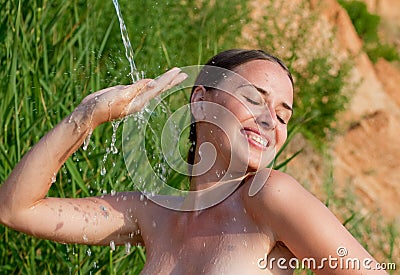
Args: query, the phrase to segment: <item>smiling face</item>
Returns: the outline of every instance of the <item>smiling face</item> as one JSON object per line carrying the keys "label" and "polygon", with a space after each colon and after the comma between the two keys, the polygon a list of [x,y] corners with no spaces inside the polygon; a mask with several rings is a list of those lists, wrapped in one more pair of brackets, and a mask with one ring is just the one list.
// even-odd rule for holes
{"label": "smiling face", "polygon": [[[293,95],[293,87],[287,73],[279,64],[264,60],[256,60],[243,64],[234,70],[248,81],[250,86],[246,86],[237,90],[235,94],[241,96],[245,97],[246,101],[250,102],[253,106],[249,109],[253,111],[253,115],[259,128],[264,132],[272,131],[275,135],[275,145],[278,151],[287,139],[287,124],[292,115]],[[254,95],[254,98],[246,98],[246,93],[249,95]]]}
{"label": "smiling face", "polygon": [[201,95],[202,101],[216,103],[204,105],[202,112],[205,114],[203,119],[213,123],[199,123],[198,128],[202,140],[213,143],[221,159],[225,160],[225,165],[233,163],[245,163],[248,171],[254,171],[267,166],[274,156],[275,152],[281,148],[287,137],[287,124],[292,114],[293,94],[293,87],[287,73],[279,64],[266,60],[254,60],[238,66],[233,70],[241,77],[229,77],[218,85],[218,89],[213,89],[206,91]]}

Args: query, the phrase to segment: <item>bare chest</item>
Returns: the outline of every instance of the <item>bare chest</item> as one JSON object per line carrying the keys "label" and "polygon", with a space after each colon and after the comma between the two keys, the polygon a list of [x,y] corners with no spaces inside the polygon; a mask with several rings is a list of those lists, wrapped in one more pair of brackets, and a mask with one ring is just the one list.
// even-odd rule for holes
{"label": "bare chest", "polygon": [[265,253],[269,253],[275,243],[272,235],[267,232],[262,232],[247,216],[220,217],[209,219],[199,219],[194,223],[186,222],[176,222],[172,219],[170,223],[166,223],[161,226],[156,236],[148,237],[146,241],[147,257],[146,265],[143,274],[240,274],[255,274],[259,273],[266,274],[266,271],[258,268],[258,260],[264,257]]}

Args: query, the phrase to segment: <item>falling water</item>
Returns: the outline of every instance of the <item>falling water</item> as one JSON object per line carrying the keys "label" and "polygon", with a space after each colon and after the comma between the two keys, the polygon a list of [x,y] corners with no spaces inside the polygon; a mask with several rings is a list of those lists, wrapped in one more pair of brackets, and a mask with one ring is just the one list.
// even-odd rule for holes
{"label": "falling water", "polygon": [[134,56],[131,44],[129,38],[125,23],[124,22],[120,8],[118,1],[119,0],[113,0],[113,3],[115,7],[119,21],[120,25],[120,29],[123,43],[125,47],[125,52],[127,60],[128,59],[130,67],[130,73],[133,83],[139,80],[140,80],[141,76],[138,70],[137,69],[133,58]]}
{"label": "falling water", "polygon": [[[143,78],[143,72],[139,72],[134,61],[134,55],[133,51],[125,24],[122,15],[118,0],[113,0],[113,2],[119,21],[121,35],[122,39],[125,49],[125,54],[130,66],[130,71],[129,76],[130,74],[133,83]],[[106,162],[108,155],[110,151],[114,154],[119,153],[115,146],[116,136],[116,132],[121,121],[112,121],[113,129],[112,139],[110,147],[106,149],[106,153],[103,158],[103,164],[100,173],[103,177],[106,173],[105,162]],[[87,147],[88,141],[85,141],[84,149],[88,148]],[[90,134],[89,137],[90,139]]]}

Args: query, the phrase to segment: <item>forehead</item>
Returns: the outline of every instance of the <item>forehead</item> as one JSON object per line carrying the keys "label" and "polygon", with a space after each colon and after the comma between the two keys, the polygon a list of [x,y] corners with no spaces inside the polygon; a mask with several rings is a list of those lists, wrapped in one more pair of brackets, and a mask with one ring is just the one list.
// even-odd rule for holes
{"label": "forehead", "polygon": [[289,104],[292,104],[293,100],[293,87],[287,71],[284,70],[278,63],[266,60],[254,60],[240,65],[234,69],[235,72],[245,79],[251,84],[263,89],[269,92],[273,96],[277,96]]}

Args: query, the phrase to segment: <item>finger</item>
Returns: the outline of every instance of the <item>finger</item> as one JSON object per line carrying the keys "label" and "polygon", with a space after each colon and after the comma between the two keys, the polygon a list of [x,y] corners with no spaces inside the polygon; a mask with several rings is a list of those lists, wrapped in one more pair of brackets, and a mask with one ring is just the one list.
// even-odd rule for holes
{"label": "finger", "polygon": [[[146,79],[146,83],[145,83],[144,87],[139,88],[139,90],[138,94],[152,90],[165,90],[165,87],[171,87],[176,85],[184,80],[187,76],[186,74],[182,73],[180,69],[175,67],[153,80],[150,79]],[[185,74],[184,75],[180,76],[177,81],[176,78],[181,74]]]}
{"label": "finger", "polygon": [[147,83],[143,90],[133,99],[127,107],[126,114],[128,115],[138,111],[144,107],[150,100],[157,96],[162,92],[167,90],[176,85],[180,83],[188,77],[187,74],[181,72],[180,68],[173,68],[166,73],[155,79]]}
{"label": "finger", "polygon": [[188,77],[186,73],[178,72],[178,74],[168,75],[169,76],[164,78],[153,80],[157,83],[156,84],[152,83],[148,83],[151,85],[146,87],[155,87],[145,91],[147,92],[142,95],[148,100],[149,100],[157,96],[164,91],[168,90],[173,87],[180,83]]}
{"label": "finger", "polygon": [[170,83],[164,86],[165,82],[162,86],[158,86],[139,95],[132,101],[133,105],[131,106],[136,106],[136,109],[130,109],[130,111],[138,111],[137,107],[138,108],[142,108],[152,99],[156,97],[163,92],[168,90],[182,81],[187,78],[187,75],[183,73],[179,74],[174,78],[172,79]]}
{"label": "finger", "polygon": [[152,81],[154,81],[151,79],[143,79],[133,84],[126,86],[124,93],[124,97],[128,99],[129,101],[134,99],[137,95],[141,94],[145,89],[146,91],[148,84]]}
{"label": "finger", "polygon": [[178,74],[172,81],[169,85],[169,87],[167,89],[171,88],[179,84],[185,80],[185,79],[189,76],[185,73],[182,72]]}
{"label": "finger", "polygon": [[172,80],[182,71],[178,68],[173,68],[155,79],[152,81],[148,83],[147,87],[150,89],[162,89],[166,86],[172,82]]}
{"label": "finger", "polygon": [[134,113],[140,110],[152,99],[157,96],[162,92],[167,90],[172,87],[180,83],[185,79],[188,77],[185,73],[180,73],[174,77],[168,85],[161,87],[156,86],[156,87],[140,94],[135,98],[130,103],[127,107],[126,114],[127,115]]}

